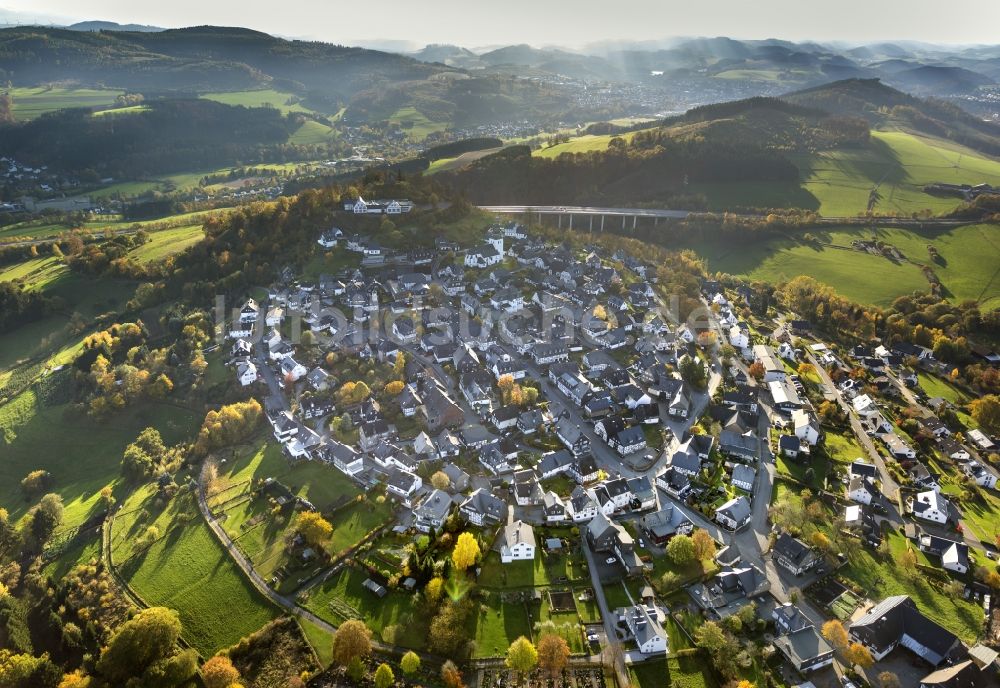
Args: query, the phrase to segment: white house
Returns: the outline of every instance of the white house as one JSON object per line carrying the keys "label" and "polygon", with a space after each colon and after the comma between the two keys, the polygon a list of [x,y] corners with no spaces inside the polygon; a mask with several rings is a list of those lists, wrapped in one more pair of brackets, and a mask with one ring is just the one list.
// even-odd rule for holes
{"label": "white house", "polygon": [[625,626],[634,640],[639,651],[643,655],[652,655],[665,654],[668,649],[668,635],[663,626],[665,619],[665,614],[653,605],[639,604],[631,607],[620,608],[615,611],[619,624]]}
{"label": "white house", "polygon": [[933,489],[919,493],[908,501],[914,517],[933,523],[944,524],[949,520],[950,506],[946,497]]}
{"label": "white house", "polygon": [[267,312],[265,319],[266,326],[271,327],[279,327],[285,315],[285,312],[283,308],[279,306],[272,306]]}
{"label": "white house", "polygon": [[819,425],[809,412],[803,409],[796,409],[792,412],[791,417],[794,427],[794,434],[803,442],[811,446],[815,446],[819,438]]}
{"label": "white house", "polygon": [[860,504],[871,505],[872,501],[877,499],[880,493],[871,477],[859,475],[853,475],[848,486],[848,497],[850,500]]}
{"label": "white house", "polygon": [[786,377],[786,369],[772,347],[760,344],[753,347],[753,355],[757,362],[761,363],[764,369],[764,374],[763,381],[768,383],[774,381],[784,381]]}
{"label": "white house", "polygon": [[244,325],[256,323],[259,316],[259,306],[255,300],[250,298],[242,306],[239,313],[239,322]]}
{"label": "white house", "polygon": [[250,362],[239,363],[237,370],[237,378],[242,386],[248,386],[255,382],[258,378],[257,369],[254,363]]}
{"label": "white house", "polygon": [[502,564],[522,560],[533,560],[535,556],[536,544],[533,528],[521,520],[517,520],[507,525],[504,529],[501,544],[500,552]]}
{"label": "white house", "polygon": [[995,488],[997,483],[997,477],[982,464],[975,461],[970,461],[962,466],[963,472],[973,480],[978,486],[989,488]]}
{"label": "white house", "polygon": [[741,495],[719,506],[716,510],[714,517],[717,522],[729,529],[735,531],[740,529],[747,525],[750,521],[752,512],[750,503],[745,497]]}
{"label": "white house", "polygon": [[750,342],[748,329],[737,324],[729,328],[728,336],[731,345],[742,353],[749,353],[749,346]]}
{"label": "white house", "polygon": [[855,411],[859,416],[867,417],[878,413],[878,409],[874,400],[868,394],[863,394],[854,398],[852,403]]}
{"label": "white house", "polygon": [[297,362],[290,356],[282,358],[280,365],[281,374],[293,382],[297,382],[302,377],[308,373],[307,369],[301,364]]}
{"label": "white house", "polygon": [[321,234],[317,241],[319,245],[325,248],[332,248],[337,246],[339,240],[343,235],[343,231],[335,227],[326,230]]}
{"label": "white house", "polygon": [[483,268],[498,264],[502,261],[503,256],[491,243],[487,243],[468,250],[464,258],[464,263],[465,267]]}

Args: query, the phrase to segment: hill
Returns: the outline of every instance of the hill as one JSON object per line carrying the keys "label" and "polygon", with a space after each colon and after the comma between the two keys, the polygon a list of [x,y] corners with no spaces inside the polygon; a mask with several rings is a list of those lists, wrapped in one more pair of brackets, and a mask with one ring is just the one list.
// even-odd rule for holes
{"label": "hill", "polygon": [[889,81],[909,92],[917,94],[927,93],[931,94],[940,93],[960,94],[972,92],[980,87],[995,84],[994,80],[982,74],[961,67],[947,66],[923,65],[897,72]]}
{"label": "hill", "polygon": [[[874,195],[873,211],[884,214],[947,213],[958,205],[958,199],[928,195],[923,189],[932,182],[1000,184],[1000,162],[958,142],[969,139],[981,149],[994,149],[1000,142],[992,127],[964,114],[951,122],[952,140],[933,134],[941,129],[927,125],[930,113],[943,117],[953,106],[914,98],[873,80],[848,80],[780,98],[755,98],[700,107],[675,117],[633,127],[591,127],[612,133],[581,136],[560,144],[536,150],[530,162],[511,148],[455,167],[438,166],[439,178],[482,202],[508,203],[653,204],[660,206],[712,211],[794,208],[815,211],[829,217],[850,217],[865,212]],[[748,159],[760,164],[759,170],[746,167]],[[909,123],[924,123],[925,134]]]}
{"label": "hill", "polygon": [[947,139],[989,155],[1000,155],[1000,126],[974,117],[955,106],[939,100],[921,99],[888,86],[877,79],[847,79],[787,94],[781,98],[788,102],[824,110],[831,113],[863,117],[875,126],[898,126],[932,136]]}
{"label": "hill", "polygon": [[377,83],[421,80],[449,69],[440,65],[432,66],[400,55],[317,42],[290,41],[247,29],[205,26],[161,31],[89,31],[36,27],[17,27],[0,30],[0,76],[18,85],[72,81],[87,85],[100,85],[147,93],[161,91],[189,93],[204,91],[231,91],[270,85],[277,81],[306,93],[317,90],[328,100],[345,100]]}
{"label": "hill", "polygon": [[463,70],[402,55],[320,42],[291,41],[248,29],[204,26],[160,31],[85,31],[37,27],[17,27],[0,30],[0,78],[12,82],[13,87],[54,83],[127,90],[151,97],[268,90],[294,94],[312,109],[329,115],[343,110],[342,119],[347,125],[400,120],[396,113],[411,108],[428,121],[441,123],[439,127],[475,125],[490,121],[556,117],[571,108],[573,93],[554,84],[491,73],[470,75]]}
{"label": "hill", "polygon": [[542,151],[540,156],[531,156],[525,148],[516,146],[472,162],[460,171],[439,173],[439,177],[477,202],[504,203],[573,203],[590,204],[667,203],[690,209],[700,207],[705,201],[693,197],[688,186],[704,183],[773,183],[781,186],[798,183],[800,172],[786,154],[793,151],[806,152],[864,146],[870,134],[865,120],[829,115],[822,111],[768,98],[753,98],[748,100],[702,107],[648,128],[617,137],[611,135],[583,137],[584,146],[576,147],[574,141]]}
{"label": "hill", "polygon": [[71,30],[84,31],[122,31],[137,32],[135,31],[150,32],[163,31],[163,28],[154,26],[137,24],[121,24],[112,21],[91,20],[74,23],[65,27]]}
{"label": "hill", "polygon": [[146,175],[197,169],[210,169],[239,163],[273,161],[281,156],[296,157],[295,148],[280,149],[302,123],[301,115],[283,116],[278,109],[234,107],[206,99],[174,99],[150,102],[143,110],[126,115],[94,117],[84,109],[70,109],[47,114],[25,123],[0,127],[0,152],[35,166],[47,165],[53,169],[84,176],[137,178]]}

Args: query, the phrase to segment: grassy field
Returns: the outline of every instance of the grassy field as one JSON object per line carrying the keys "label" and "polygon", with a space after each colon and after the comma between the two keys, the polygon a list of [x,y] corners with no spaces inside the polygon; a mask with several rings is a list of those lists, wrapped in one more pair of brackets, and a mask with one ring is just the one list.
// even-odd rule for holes
{"label": "grassy field", "polygon": [[868,254],[809,245],[782,238],[773,238],[749,245],[718,241],[688,243],[683,247],[691,248],[706,259],[710,270],[725,272],[750,279],[778,283],[799,275],[809,275],[835,288],[843,296],[862,303],[886,305],[900,295],[928,289],[927,281],[915,266],[894,264],[885,259]]}
{"label": "grassy field", "polygon": [[302,618],[298,620],[304,636],[318,656],[322,667],[327,667],[332,661],[332,635],[317,625],[307,619]]}
{"label": "grassy field", "polygon": [[388,118],[390,123],[398,125],[406,131],[411,140],[420,141],[426,138],[429,134],[446,130],[450,124],[431,120],[418,110],[411,106],[407,106],[398,110]]}
{"label": "grassy field", "polygon": [[113,560],[120,573],[147,604],[165,606],[178,610],[184,629],[183,636],[205,657],[234,644],[278,615],[278,611],[249,584],[198,514],[193,494],[182,492],[164,507],[158,505],[151,489],[137,491],[122,507],[122,514],[138,513],[144,515],[125,525],[133,535],[143,530],[154,519],[162,536],[147,549],[134,552],[121,538]]}
{"label": "grassy field", "polygon": [[95,111],[93,114],[94,117],[100,117],[126,115],[135,114],[147,111],[150,109],[148,105],[131,105],[133,106],[128,106]]}
{"label": "grassy field", "polygon": [[941,378],[918,369],[917,373],[919,386],[929,398],[933,398],[940,397],[953,404],[958,405],[963,405],[970,399],[963,391]]}
{"label": "grassy field", "polygon": [[827,455],[836,462],[843,463],[850,463],[857,459],[866,459],[866,453],[852,433],[847,431],[842,434],[834,432],[828,431],[825,436],[824,444]]}
{"label": "grassy field", "polygon": [[494,599],[488,608],[472,618],[471,623],[473,627],[470,632],[475,638],[475,657],[491,657],[502,656],[513,640],[521,636],[531,637],[531,630],[525,605],[521,603],[510,603]]}
{"label": "grassy field", "polygon": [[222,469],[209,502],[214,511],[225,512],[223,526],[261,575],[269,579],[281,570],[288,569],[287,578],[282,581],[281,591],[290,591],[298,587],[300,580],[307,579],[316,573],[315,567],[304,567],[290,560],[285,548],[285,540],[295,516],[289,511],[273,515],[266,495],[251,496],[252,485],[266,478],[275,478],[297,495],[308,499],[329,518],[335,528],[327,550],[335,554],[357,543],[368,533],[387,522],[393,509],[389,503],[380,504],[373,500],[355,501],[361,492],[353,482],[334,468],[308,462],[289,465],[274,442],[263,446],[243,448]]}
{"label": "grassy field", "polygon": [[909,213],[926,210],[938,213],[949,211],[960,202],[955,198],[933,196],[922,192],[923,185],[937,181],[955,183],[1000,183],[1000,162],[953,143],[899,131],[874,131],[869,145],[859,149],[830,151],[813,154],[799,154],[791,156],[802,172],[802,185],[746,184],[694,184],[691,189],[705,194],[712,209],[721,210],[738,206],[779,207],[800,207],[815,210],[829,217],[855,216],[865,211],[871,189],[877,185],[881,196],[875,211]]}
{"label": "grassy field", "polygon": [[147,263],[162,260],[167,257],[178,253],[202,240],[205,236],[201,224],[194,224],[151,233],[149,241],[131,253],[131,257],[141,263]]}
{"label": "grassy field", "polygon": [[433,174],[444,171],[451,171],[463,168],[475,161],[481,158],[497,152],[502,148],[491,148],[482,150],[466,152],[456,157],[439,159],[432,162],[425,174]]}
{"label": "grassy field", "polygon": [[897,563],[908,542],[901,534],[894,532],[889,535],[892,557],[886,561],[864,549],[860,549],[850,557],[848,564],[841,570],[842,574],[865,590],[871,599],[880,600],[888,596],[902,594],[910,595],[925,614],[967,642],[971,642],[978,636],[983,620],[983,609],[973,602],[951,596],[947,593],[937,591],[922,577],[905,574]]}
{"label": "grassy field", "polygon": [[108,89],[94,89],[74,88],[39,86],[41,87],[25,87],[9,89],[13,100],[13,113],[16,121],[27,121],[46,113],[66,108],[87,107],[102,107],[116,104],[116,99],[124,91]]}
{"label": "grassy field", "polygon": [[16,519],[31,505],[24,499],[19,488],[20,480],[30,471],[40,469],[50,471],[54,480],[53,491],[61,495],[65,505],[63,530],[75,527],[86,521],[98,509],[100,489],[119,480],[121,455],[125,447],[146,427],[157,427],[167,443],[175,443],[190,436],[200,421],[192,412],[168,405],[146,404],[124,410],[107,423],[99,424],[67,405],[47,406],[30,389],[0,408],[0,428],[5,438],[0,440],[0,454],[4,455],[0,467],[0,505],[8,509]]}
{"label": "grassy field", "polygon": [[1000,263],[1000,228],[990,225],[972,225],[937,232],[896,229],[878,229],[878,238],[897,247],[910,262],[895,263],[883,257],[848,249],[853,239],[872,239],[872,232],[866,229],[844,227],[812,232],[818,239],[828,245],[813,244],[777,237],[748,244],[709,240],[685,243],[684,247],[693,249],[708,261],[709,269],[774,283],[802,274],[809,275],[834,287],[842,295],[859,302],[885,306],[898,296],[928,289],[928,284],[917,263],[930,264],[926,245],[933,244],[941,254],[944,264],[934,264],[935,271],[944,286],[946,295],[954,301],[977,300],[989,309],[1000,304],[1000,278],[995,274]]}
{"label": "grassy field", "polygon": [[327,143],[337,138],[337,132],[332,128],[322,123],[311,120],[307,120],[290,136],[289,143],[300,145],[315,145]]}
{"label": "grassy field", "polygon": [[[584,135],[570,139],[568,142],[558,144],[533,151],[534,156],[546,158],[554,158],[564,153],[581,153],[595,151],[602,151],[607,149],[608,144],[615,135]],[[627,141],[635,134],[629,133],[618,135]]]}
{"label": "grassy field", "polygon": [[271,89],[262,89],[231,92],[216,92],[202,94],[200,97],[229,105],[252,107],[262,107],[269,106],[278,109],[285,114],[292,112],[311,112],[311,110],[297,102],[288,102],[292,100],[298,100],[292,94]]}
{"label": "grassy field", "polygon": [[660,688],[664,686],[670,686],[674,688],[713,688],[717,685],[708,668],[706,659],[696,656],[685,656],[658,658],[635,665],[629,666],[629,674],[633,684],[641,688]]}
{"label": "grassy field", "polygon": [[304,606],[320,617],[334,624],[339,624],[350,618],[363,619],[376,635],[384,638],[385,628],[395,626],[397,631],[395,642],[405,647],[419,649],[424,647],[429,620],[420,615],[415,607],[410,604],[412,598],[409,594],[395,590],[391,591],[382,599],[362,587],[366,574],[352,567],[346,567],[319,586],[311,590]]}
{"label": "grassy field", "polygon": [[[64,311],[0,334],[0,390],[12,375],[26,375],[28,366],[42,364],[52,367],[69,363],[79,347],[84,333],[72,331],[66,327],[70,320],[68,312],[78,312],[84,319],[89,320],[118,307],[134,290],[134,282],[104,278],[91,278],[72,271],[52,256],[28,260],[0,271],[0,281],[14,279],[20,280],[28,290],[44,290],[47,294],[60,297],[64,302]],[[0,391],[0,400],[6,395]]]}

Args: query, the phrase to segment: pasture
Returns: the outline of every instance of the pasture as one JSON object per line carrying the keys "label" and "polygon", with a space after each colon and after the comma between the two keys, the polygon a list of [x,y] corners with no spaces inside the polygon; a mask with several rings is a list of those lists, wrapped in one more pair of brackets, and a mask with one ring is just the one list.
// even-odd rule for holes
{"label": "pasture", "polygon": [[278,109],[284,114],[291,112],[311,112],[311,110],[300,103],[298,97],[288,92],[283,92],[272,89],[260,89],[230,92],[218,92],[204,93],[199,97],[229,105],[249,107],[272,107]]}
{"label": "pasture", "polygon": [[788,157],[800,168],[801,184],[739,183],[711,183],[691,184],[691,190],[705,194],[710,209],[718,211],[740,207],[798,207],[816,211],[827,217],[852,217],[864,213],[872,187],[878,187],[879,197],[875,212],[908,214],[927,210],[935,214],[947,213],[958,205],[961,199],[927,194],[922,188],[931,182],[1000,184],[1000,162],[950,142],[900,131],[873,131],[870,143],[862,148],[793,154]]}
{"label": "pasture", "polygon": [[121,90],[109,89],[96,89],[49,86],[11,88],[9,92],[13,100],[13,113],[16,121],[27,121],[38,117],[46,113],[68,108],[94,108],[114,105],[118,96],[125,93]]}
{"label": "pasture", "polygon": [[31,505],[20,492],[20,480],[31,471],[39,469],[49,471],[53,477],[52,491],[63,497],[65,508],[62,530],[74,529],[100,510],[100,490],[111,483],[119,490],[120,463],[123,450],[146,427],[157,427],[166,443],[175,443],[188,438],[198,427],[200,420],[193,412],[170,405],[147,403],[122,410],[111,422],[99,423],[69,405],[49,405],[30,388],[0,407],[0,451],[5,456],[0,468],[0,505],[18,519]]}
{"label": "pasture", "polygon": [[[873,239],[871,230],[846,227],[812,231],[820,243],[805,243],[782,237],[773,237],[744,243],[710,240],[687,242],[680,247],[692,249],[707,260],[709,269],[773,283],[784,281],[798,275],[809,275],[835,288],[841,295],[861,303],[886,306],[899,296],[917,291],[927,291],[930,287],[917,264],[931,264],[942,283],[946,297],[956,302],[968,299],[979,301],[986,309],[1000,305],[1000,281],[996,267],[1000,262],[1000,227],[989,225],[971,225],[942,231],[921,231],[905,229],[878,229],[877,238],[900,249],[907,261],[897,263],[883,257],[849,249],[854,239]],[[930,263],[927,244],[935,245],[941,256],[941,263]]]}
{"label": "pasture", "polygon": [[470,151],[453,158],[444,158],[431,162],[425,174],[434,174],[438,172],[459,170],[463,168],[475,161],[497,152],[502,148],[492,148],[476,151]]}
{"label": "pasture", "polygon": [[289,137],[289,143],[300,145],[316,145],[328,143],[336,139],[338,135],[334,129],[324,124],[311,120],[307,120]]}
{"label": "pasture", "polygon": [[[183,489],[167,504],[160,503],[151,486],[136,491],[121,507],[123,521],[120,531],[116,518],[113,557],[116,568],[146,603],[176,609],[182,621],[184,638],[205,657],[234,644],[277,616],[279,611],[249,584],[201,518],[193,494]],[[155,523],[160,536],[147,548],[135,547],[135,538]]]}
{"label": "pasture", "polygon": [[159,231],[151,233],[148,242],[131,252],[131,257],[138,262],[145,263],[158,261],[180,252],[202,240],[204,236],[201,224],[193,224]]}
{"label": "pasture", "polygon": [[431,120],[411,105],[398,110],[388,118],[389,122],[398,126],[407,132],[409,138],[414,141],[423,141],[429,134],[446,130],[449,126],[449,122],[435,121]]}
{"label": "pasture", "polygon": [[634,135],[634,131],[618,135],[596,135],[588,134],[572,138],[567,142],[541,148],[532,152],[533,156],[545,158],[555,158],[565,153],[582,153],[606,150],[610,141],[617,136],[629,142]]}
{"label": "pasture", "polygon": [[279,590],[286,592],[298,587],[301,582],[315,575],[317,568],[292,559],[285,548],[286,540],[294,527],[295,512],[289,508],[273,513],[269,497],[277,493],[253,491],[264,479],[272,478],[293,494],[310,500],[333,524],[333,533],[327,548],[332,556],[356,544],[372,531],[388,521],[392,508],[389,502],[381,503],[371,500],[356,501],[362,492],[349,478],[331,466],[302,462],[290,465],[272,441],[259,447],[244,447],[222,467],[212,488],[209,503],[214,512],[226,514],[221,524],[263,577],[279,576]]}

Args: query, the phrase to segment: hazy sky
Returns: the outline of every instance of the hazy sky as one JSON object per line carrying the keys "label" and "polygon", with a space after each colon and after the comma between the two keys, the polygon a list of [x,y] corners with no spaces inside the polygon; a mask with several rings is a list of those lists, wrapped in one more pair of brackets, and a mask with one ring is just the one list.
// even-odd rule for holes
{"label": "hazy sky", "polygon": [[1000,1],[941,3],[936,0],[726,0],[506,0],[491,2],[480,0],[378,0],[358,3],[341,0],[283,0],[276,2],[248,0],[0,0],[4,8],[40,17],[52,15],[78,19],[97,19],[172,27],[205,24],[244,26],[290,37],[312,38],[348,44],[396,40],[419,44],[448,42],[470,47],[516,43],[574,46],[601,40],[648,40],[679,36],[731,36],[741,38],[770,38],[860,41],[904,39],[945,43],[1000,42]]}

